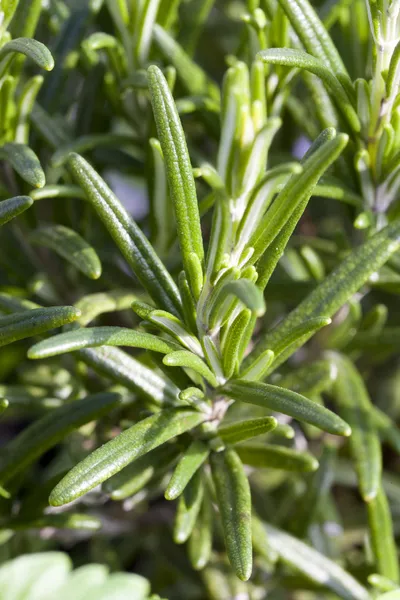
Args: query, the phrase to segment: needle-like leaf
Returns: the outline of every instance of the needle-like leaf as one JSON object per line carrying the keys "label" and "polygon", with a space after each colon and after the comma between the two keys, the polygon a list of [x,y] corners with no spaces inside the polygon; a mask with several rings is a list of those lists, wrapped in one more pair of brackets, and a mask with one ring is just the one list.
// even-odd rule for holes
{"label": "needle-like leaf", "polygon": [[176,108],[167,83],[159,68],[151,65],[148,70],[148,82],[158,134],[165,161],[167,178],[171,197],[173,201],[177,225],[177,231],[181,249],[184,267],[192,289],[194,283],[191,276],[190,254],[194,254],[202,264],[204,260],[204,253],[195,183],[192,172],[192,168],[182,127]]}
{"label": "needle-like leaf", "polygon": [[323,430],[333,434],[347,436],[351,435],[351,429],[349,425],[334,413],[317,403],[289,390],[268,384],[243,380],[232,380],[224,385],[220,391],[233,399],[263,407],[270,410],[281,412],[299,420],[314,425]]}
{"label": "needle-like leaf", "polygon": [[121,470],[131,462],[169,440],[200,424],[204,418],[199,412],[177,409],[170,409],[151,416],[136,424],[115,438],[96,450],[69,472],[54,489],[50,496],[50,503],[54,506],[62,506],[85,494],[89,491]]}
{"label": "needle-like leaf", "polygon": [[87,197],[106,226],[118,247],[144,287],[148,290],[149,294],[167,310],[179,316],[181,308],[179,293],[174,282],[162,263],[155,253],[150,243],[116,197],[97,173],[83,158],[76,154],[72,154],[68,161],[68,165],[74,177],[85,192]]}
{"label": "needle-like leaf", "polygon": [[78,234],[74,231],[62,225],[53,225],[39,228],[30,234],[29,238],[32,243],[49,248],[54,251],[67,260],[90,279],[98,279],[101,275],[102,268],[100,260],[95,250]]}
{"label": "needle-like leaf", "polygon": [[35,359],[45,358],[68,352],[101,346],[130,346],[150,350],[167,354],[176,350],[180,346],[164,340],[154,335],[135,331],[127,328],[105,326],[107,327],[98,327],[78,329],[63,333],[38,343],[31,348],[28,353],[28,358]]}
{"label": "needle-like leaf", "polygon": [[8,160],[17,173],[28,183],[34,187],[41,188],[46,184],[45,176],[39,160],[34,152],[29,147],[24,144],[11,143],[7,143],[0,148],[0,156],[5,159]]}
{"label": "needle-like leaf", "polygon": [[67,307],[40,308],[22,311],[6,316],[0,318],[0,346],[43,333],[49,330],[57,328],[72,322],[80,317],[80,311],[73,307]]}
{"label": "needle-like leaf", "polygon": [[212,453],[210,459],[214,484],[215,484],[217,500],[222,520],[226,548],[231,565],[240,579],[246,581],[251,576],[252,568],[252,543],[251,520],[251,498],[249,484],[240,459],[234,450],[229,449],[218,453]]}

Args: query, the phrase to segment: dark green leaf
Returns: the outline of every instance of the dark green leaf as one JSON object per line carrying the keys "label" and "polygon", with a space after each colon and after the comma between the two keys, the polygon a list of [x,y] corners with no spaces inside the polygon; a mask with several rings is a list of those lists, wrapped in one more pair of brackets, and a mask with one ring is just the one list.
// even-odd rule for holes
{"label": "dark green leaf", "polygon": [[57,328],[72,322],[80,317],[80,311],[73,307],[64,307],[42,308],[22,311],[8,316],[0,317],[0,346],[2,346],[29,337],[35,336],[49,330]]}
{"label": "dark green leaf", "polygon": [[52,225],[54,226],[41,227],[30,234],[29,238],[32,243],[49,248],[54,251],[67,260],[88,277],[92,279],[98,279],[101,275],[102,269],[100,260],[95,250],[78,234],[72,230],[62,225]]}
{"label": "dark green leaf", "polygon": [[0,225],[3,225],[29,208],[33,204],[33,200],[27,196],[17,196],[0,202]]}
{"label": "dark green leaf", "polygon": [[231,564],[237,576],[244,581],[248,580],[252,571],[252,542],[251,519],[251,497],[249,484],[242,464],[236,452],[232,448],[218,453],[212,453],[210,459],[214,484],[216,489],[217,500],[221,516],[227,553]]}
{"label": "dark green leaf", "polygon": [[73,153],[68,160],[68,165],[72,172],[74,177],[86,193],[87,197],[106,226],[118,247],[144,287],[148,290],[149,294],[165,309],[179,316],[181,309],[181,303],[178,291],[174,282],[162,263],[155,253],[150,243],[116,197],[97,173],[83,158]]}
{"label": "dark green leaf", "polygon": [[269,410],[281,412],[299,420],[314,425],[319,428],[332,434],[348,436],[351,434],[350,426],[339,417],[332,412],[321,405],[306,398],[292,391],[269,384],[252,382],[244,380],[233,380],[224,385],[221,389],[222,393],[233,399],[263,407]]}

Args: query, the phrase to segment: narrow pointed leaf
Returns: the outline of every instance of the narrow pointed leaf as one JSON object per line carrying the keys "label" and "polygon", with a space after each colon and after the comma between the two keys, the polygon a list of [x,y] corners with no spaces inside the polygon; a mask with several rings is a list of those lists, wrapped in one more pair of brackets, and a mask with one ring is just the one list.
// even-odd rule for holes
{"label": "narrow pointed leaf", "polygon": [[89,491],[121,470],[134,460],[161,445],[170,439],[198,426],[204,418],[200,413],[187,410],[173,409],[168,409],[144,419],[98,449],[77,465],[64,477],[51,493],[50,502],[53,506],[62,506],[85,494]]}
{"label": "narrow pointed leaf", "polygon": [[346,89],[351,88],[351,81],[343,62],[331,38],[308,0],[279,0],[279,3],[300,40],[307,51],[325,62],[346,87]]}
{"label": "narrow pointed leaf", "polygon": [[3,225],[29,208],[33,204],[33,200],[28,196],[17,196],[0,202],[0,226]]}
{"label": "narrow pointed leaf", "polygon": [[210,458],[213,480],[215,485],[217,501],[222,521],[226,548],[229,560],[237,576],[244,581],[248,580],[252,571],[252,542],[251,519],[251,497],[249,484],[240,459],[234,450],[229,449],[218,453],[212,453]]}
{"label": "narrow pointed leaf", "polygon": [[349,359],[340,355],[332,354],[332,359],[338,370],[338,376],[334,384],[332,392],[340,414],[349,424],[352,429],[352,434],[350,440],[351,453],[358,476],[360,493],[366,502],[373,500],[376,496],[379,490],[382,471],[382,462],[381,449],[378,431],[375,426],[372,414],[373,407],[361,375]]}
{"label": "narrow pointed leaf", "polygon": [[389,504],[385,493],[381,485],[376,496],[372,501],[368,503],[368,515],[370,539],[375,559],[376,566],[380,575],[399,583],[399,564],[391,514]]}
{"label": "narrow pointed leaf", "polygon": [[101,393],[82,399],[53,410],[40,419],[34,422],[8,444],[0,462],[0,480],[3,484],[23,470],[49,449],[64,439],[67,434],[77,429],[81,426],[102,416],[117,406],[120,401],[120,395],[111,393]]}
{"label": "narrow pointed leaf", "polygon": [[9,161],[14,170],[28,183],[34,187],[41,188],[45,185],[45,175],[36,154],[30,148],[24,144],[8,143],[0,148],[0,156]]}
{"label": "narrow pointed leaf", "polygon": [[[262,339],[255,349],[249,356],[248,361],[252,360],[264,351],[274,346],[276,340],[281,339],[306,320],[323,315],[331,318],[352,296],[356,292],[367,282],[369,277],[381,267],[400,246],[400,221],[395,221],[371,237],[357,249],[352,251],[336,269],[302,302],[287,317]],[[298,344],[294,344],[280,355],[274,364],[274,368],[283,362],[302,344],[306,341],[303,337]]]}
{"label": "narrow pointed leaf", "polygon": [[299,50],[287,48],[269,48],[258,53],[257,57],[265,62],[269,64],[276,64],[296,68],[304,69],[319,77],[324,83],[343,112],[354,131],[359,132],[361,127],[359,119],[356,112],[340,82],[335,75],[323,61],[305,52]]}
{"label": "narrow pointed leaf", "polygon": [[206,444],[196,439],[189,447],[180,460],[170,480],[167,488],[165,492],[165,498],[168,500],[173,500],[180,496],[193,476],[207,459],[209,454],[209,449]]}
{"label": "narrow pointed leaf", "polygon": [[[185,138],[176,108],[167,83],[160,70],[155,65],[148,68],[148,82],[158,134],[165,161],[167,178],[170,192],[174,207],[177,225],[177,231],[181,249],[183,262],[186,273],[190,277],[190,254],[194,253],[202,264],[204,260],[204,254],[200,221],[195,184]],[[192,289],[194,284],[189,279]]]}
{"label": "narrow pointed leaf", "polygon": [[226,444],[236,444],[257,436],[262,435],[274,430],[279,422],[273,417],[260,417],[262,418],[251,419],[232,423],[232,424],[221,427],[218,430],[218,434]]}
{"label": "narrow pointed leaf", "polygon": [[204,492],[204,488],[201,473],[197,471],[188,483],[183,493],[179,498],[177,510],[174,527],[174,540],[178,545],[186,542],[190,536],[194,527],[200,510]]}
{"label": "narrow pointed leaf", "polygon": [[80,315],[80,311],[73,307],[63,307],[41,308],[23,311],[0,318],[0,346],[6,345],[16,341],[43,333],[49,330],[54,329],[75,321]]}
{"label": "narrow pointed leaf", "polygon": [[83,158],[76,154],[72,154],[68,161],[68,165],[74,177],[85,192],[87,197],[113,238],[116,244],[140,281],[155,301],[158,301],[163,308],[179,316],[181,308],[181,303],[178,290],[170,275],[154,251],[150,243],[116,197],[97,173]]}
{"label": "narrow pointed leaf", "polygon": [[301,472],[314,471],[318,468],[318,462],[310,453],[296,451],[286,447],[267,444],[242,444],[235,449],[243,463],[254,467],[263,468],[268,468],[281,469],[289,471],[297,471]]}
{"label": "narrow pointed leaf", "polygon": [[299,346],[300,340],[305,340],[322,328],[328,326],[331,322],[331,318],[322,316],[309,319],[307,320],[292,329],[286,336],[281,339],[276,339],[275,344],[271,349],[277,358],[278,358],[281,353],[285,351],[293,345]]}
{"label": "narrow pointed leaf", "polygon": [[303,212],[307,202],[320,178],[328,168],[338,157],[348,143],[348,135],[340,134],[326,141],[311,154],[305,161],[303,165],[304,169],[301,173],[293,175],[260,222],[250,242],[255,249],[252,259],[253,263],[262,256],[285,226],[287,226],[289,216],[297,214],[296,209],[301,208]]}
{"label": "narrow pointed leaf", "polygon": [[173,343],[165,341],[154,335],[135,331],[127,328],[106,326],[104,327],[95,327],[78,329],[63,333],[38,343],[31,347],[28,353],[28,357],[32,359],[39,359],[87,348],[94,348],[100,346],[128,346],[146,349],[166,354],[175,350],[178,346]]}
{"label": "narrow pointed leaf", "polygon": [[100,260],[95,250],[78,234],[74,231],[62,225],[55,225],[53,226],[41,227],[30,234],[29,238],[32,243],[51,249],[71,263],[84,274],[91,279],[98,279],[101,275],[102,269]]}
{"label": "narrow pointed leaf", "polygon": [[332,434],[348,436],[352,433],[350,426],[335,414],[321,405],[289,390],[268,384],[243,380],[232,380],[226,384],[220,389],[222,393],[233,399],[263,407],[269,410],[281,412],[299,420],[314,425],[319,428]]}
{"label": "narrow pointed leaf", "polygon": [[345,600],[371,600],[371,597],[367,590],[356,581],[353,577],[337,564],[316,550],[299,540],[269,524],[264,524],[268,535],[270,547],[277,552],[281,560],[290,567],[300,572],[312,581],[331,590]]}

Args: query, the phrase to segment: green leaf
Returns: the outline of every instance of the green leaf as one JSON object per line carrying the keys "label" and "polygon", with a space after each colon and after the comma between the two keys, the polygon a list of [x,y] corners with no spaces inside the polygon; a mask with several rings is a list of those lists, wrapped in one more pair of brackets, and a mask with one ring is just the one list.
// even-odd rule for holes
{"label": "green leaf", "polygon": [[215,485],[217,500],[223,527],[226,548],[229,560],[237,576],[244,581],[248,580],[252,571],[252,542],[251,519],[251,497],[249,484],[240,459],[234,450],[229,449],[218,453],[212,453],[210,458],[213,480]]}
{"label": "green leaf", "polygon": [[52,329],[54,329],[75,321],[80,315],[80,311],[73,307],[63,307],[41,308],[23,311],[0,318],[0,347],[19,340],[38,335]]}
{"label": "green leaf", "polygon": [[119,404],[120,398],[119,394],[103,393],[90,396],[84,399],[78,400],[51,411],[43,417],[30,425],[11,441],[5,448],[0,459],[0,480],[3,484],[23,470],[49,449],[59,443],[69,433],[77,429],[83,425],[100,417],[107,413]]}
{"label": "green leaf", "polygon": [[277,446],[269,444],[242,444],[235,449],[243,463],[254,467],[263,468],[268,468],[281,469],[289,471],[297,471],[302,472],[315,471],[319,466],[318,462],[311,454],[294,450],[281,446]]}
{"label": "green leaf", "polygon": [[31,198],[35,201],[48,198],[70,198],[85,199],[86,195],[84,191],[78,186],[72,185],[47,185],[42,188],[33,190],[30,193]]}
{"label": "green leaf", "polygon": [[239,279],[239,280],[227,282],[223,287],[223,294],[227,296],[232,295],[237,298],[258,317],[262,316],[265,312],[266,308],[262,291],[251,281],[248,279]]}
{"label": "green leaf", "polygon": [[0,226],[3,225],[29,208],[33,204],[33,200],[27,196],[17,196],[0,202]]}
{"label": "green leaf", "polygon": [[6,29],[13,17],[18,5],[19,0],[3,0],[1,7],[3,15],[2,24],[1,24],[3,29]]}
{"label": "green leaf", "polygon": [[120,289],[116,289],[108,292],[92,294],[87,295],[81,298],[75,305],[81,312],[81,316],[79,319],[80,326],[85,326],[100,315],[106,313],[125,310],[130,308],[132,304],[136,299],[136,295],[127,290]]}
{"label": "green leaf", "polygon": [[277,386],[258,382],[252,382],[244,380],[232,380],[220,388],[221,393],[225,394],[232,399],[260,406],[269,410],[276,411],[313,425],[332,434],[348,436],[351,434],[350,426],[339,417],[332,412],[321,405],[306,398],[296,393]]}
{"label": "green leaf", "polygon": [[201,570],[206,566],[210,559],[212,551],[213,525],[213,511],[210,497],[205,486],[204,491],[202,505],[191,534],[188,546],[189,556],[192,566],[196,571]]}
{"label": "green leaf", "polygon": [[190,278],[191,273],[190,256],[193,252],[202,265],[204,260],[204,254],[196,190],[192,169],[185,138],[176,108],[167,83],[161,71],[155,65],[148,68],[148,82],[158,134],[165,161],[167,178],[171,196],[174,206],[178,237],[181,249],[183,263],[192,291],[194,283]]}
{"label": "green leaf", "polygon": [[288,19],[307,52],[317,57],[329,66],[347,90],[351,90],[352,86],[350,78],[339,54],[328,33],[308,0],[278,0]]}
{"label": "green leaf", "polygon": [[359,132],[361,128],[360,122],[356,112],[347,94],[339,80],[326,64],[323,60],[315,57],[303,51],[287,48],[269,48],[258,53],[257,57],[265,62],[269,64],[276,64],[296,68],[304,69],[319,77],[324,83],[343,112],[352,128],[355,132]]}
{"label": "green leaf", "polygon": [[295,344],[297,348],[300,344],[300,339],[305,341],[320,329],[327,326],[333,321],[328,317],[322,316],[305,320],[305,321],[292,329],[286,336],[281,339],[276,338],[274,341],[275,343],[271,349],[277,358]]}
{"label": "green leaf", "polygon": [[223,361],[224,373],[228,379],[238,370],[239,364],[239,358],[241,347],[241,343],[245,335],[246,331],[251,319],[251,314],[250,310],[242,310],[237,316],[233,322],[229,327],[226,334],[223,345]]}
{"label": "green leaf", "polygon": [[260,354],[260,355],[250,362],[249,366],[243,370],[240,374],[241,379],[257,381],[262,379],[267,373],[269,368],[275,359],[275,355],[273,351],[268,349]]}
{"label": "green leaf", "polygon": [[136,424],[96,450],[68,473],[55,488],[51,494],[49,501],[54,506],[61,506],[70,502],[83,495],[122,469],[134,460],[161,445],[170,439],[194,428],[202,422],[205,417],[198,412],[178,409],[169,409],[153,415]]}
{"label": "green leaf", "polygon": [[197,338],[188,331],[180,320],[166,311],[155,310],[151,310],[150,314],[148,314],[147,318],[150,322],[155,324],[167,333],[168,333],[178,341],[180,345],[186,348],[192,352],[201,356],[204,354],[200,343]]}
{"label": "green leaf", "polygon": [[[400,246],[400,221],[395,221],[371,237],[362,245],[351,252],[337,268],[328,275],[324,281],[279,324],[258,343],[255,349],[248,358],[248,363],[267,349],[274,347],[275,341],[281,339],[306,320],[323,315],[331,317],[365,284],[370,276],[377,271]],[[298,344],[294,344],[280,355],[279,359],[275,360],[274,367],[278,366],[297,350],[297,348],[306,341],[303,337]]]}
{"label": "green leaf", "polygon": [[95,250],[78,234],[74,231],[62,225],[50,225],[45,227],[41,227],[30,234],[29,239],[31,243],[48,248],[54,251],[73,265],[85,275],[91,279],[97,279],[101,276],[102,268],[100,260]]}
{"label": "green leaf", "polygon": [[105,225],[128,263],[132,268],[139,280],[155,301],[159,302],[161,307],[179,317],[181,309],[181,303],[178,291],[174,282],[162,263],[155,253],[150,243],[115,196],[94,169],[80,155],[72,154],[68,161],[68,165],[74,177],[85,192],[88,199]]}
{"label": "green leaf", "polygon": [[20,37],[8,42],[0,49],[0,60],[4,61],[0,64],[0,73],[3,75],[7,70],[16,54],[22,54],[28,57],[39,67],[47,71],[51,71],[54,67],[54,60],[48,48],[44,44],[33,39]]}
{"label": "green leaf", "polygon": [[170,480],[165,493],[165,498],[168,500],[173,500],[179,497],[185,489],[187,485],[194,475],[200,468],[207,459],[209,454],[209,449],[206,444],[205,444],[199,440],[195,440],[191,444],[180,460]]}
{"label": "green leaf", "polygon": [[178,396],[178,390],[172,383],[161,376],[153,369],[147,367],[125,352],[118,348],[106,346],[96,349],[87,349],[78,351],[76,355],[79,359],[91,367],[94,371],[131,390],[148,399],[158,405],[176,403]]}
{"label": "green leaf", "polygon": [[353,577],[337,564],[316,550],[299,540],[269,524],[265,524],[269,542],[271,548],[277,552],[281,560],[291,568],[299,571],[310,580],[331,590],[345,600],[372,600],[367,590],[356,581]]}
{"label": "green leaf", "polygon": [[178,452],[175,445],[169,444],[158,448],[139,458],[106,481],[103,485],[104,491],[109,494],[113,500],[123,500],[134,495],[142,489],[158,474],[162,472],[174,462]]}
{"label": "green leaf", "polygon": [[379,436],[372,415],[373,407],[363,380],[360,374],[350,360],[338,354],[330,353],[333,362],[339,372],[332,390],[335,401],[341,415],[349,424],[352,429],[352,434],[350,440],[350,447],[352,456],[358,476],[360,492],[366,502],[373,500],[378,492],[382,473],[382,460]]}
{"label": "green leaf", "polygon": [[184,350],[171,352],[164,357],[163,362],[166,366],[175,367],[185,367],[193,370],[206,379],[212,386],[217,387],[218,383],[216,377],[203,360],[199,356],[195,355],[188,351]]}
{"label": "green leaf", "polygon": [[250,241],[250,246],[254,247],[254,253],[251,258],[251,262],[255,263],[269,247],[284,227],[288,225],[288,220],[291,215],[297,215],[297,209],[304,211],[307,202],[320,178],[328,168],[338,157],[348,143],[348,135],[340,134],[332,139],[328,139],[316,149],[303,163],[303,171],[298,174],[293,174],[288,182],[259,223]]}
{"label": "green leaf", "polygon": [[195,473],[186,486],[183,493],[179,498],[173,533],[175,543],[180,544],[185,543],[191,535],[197,519],[200,510],[204,492],[204,488],[201,473],[199,471]]}
{"label": "green leaf", "polygon": [[278,423],[274,417],[260,417],[262,418],[251,419],[243,421],[239,421],[219,428],[217,433],[226,444],[236,444],[251,438],[261,435],[263,435],[275,429]]}
{"label": "green leaf", "polygon": [[130,346],[167,354],[174,351],[178,346],[172,342],[168,342],[154,335],[135,331],[127,328],[106,326],[104,327],[97,327],[77,329],[62,333],[38,343],[31,347],[28,353],[28,357],[32,359],[39,359],[87,348],[92,348],[100,346]]}
{"label": "green leaf", "polygon": [[396,544],[389,504],[385,493],[381,485],[375,497],[367,506],[368,512],[369,530],[373,552],[375,557],[375,561],[379,574],[399,583],[399,568]]}
{"label": "green leaf", "polygon": [[330,359],[320,359],[311,363],[307,363],[299,368],[292,371],[287,374],[280,377],[277,381],[280,387],[284,387],[301,394],[308,396],[312,396],[317,395],[329,389],[337,377],[337,369]]}
{"label": "green leaf", "polygon": [[0,156],[9,161],[14,170],[29,184],[37,188],[42,188],[45,184],[45,176],[39,160],[35,153],[29,147],[24,144],[8,143],[0,148]]}

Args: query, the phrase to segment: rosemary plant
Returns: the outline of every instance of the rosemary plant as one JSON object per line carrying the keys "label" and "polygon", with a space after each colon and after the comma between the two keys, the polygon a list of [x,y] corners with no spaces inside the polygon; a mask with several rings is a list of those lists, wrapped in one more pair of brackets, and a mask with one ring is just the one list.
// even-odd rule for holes
{"label": "rosemary plant", "polygon": [[[0,449],[0,560],[1,598],[150,598],[150,588],[164,597],[212,600],[282,598],[326,598],[395,600],[400,595],[400,575],[397,543],[400,481],[397,472],[400,447],[398,391],[400,329],[396,308],[400,285],[400,101],[400,0],[313,2],[306,0],[107,0],[73,1],[0,0],[0,224],[4,226],[0,241],[0,399],[2,445]],[[140,195],[149,206],[135,219]],[[128,198],[117,191],[128,185]]]}

